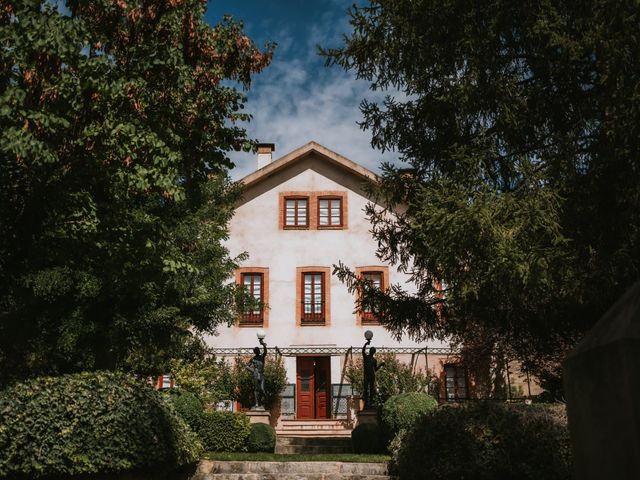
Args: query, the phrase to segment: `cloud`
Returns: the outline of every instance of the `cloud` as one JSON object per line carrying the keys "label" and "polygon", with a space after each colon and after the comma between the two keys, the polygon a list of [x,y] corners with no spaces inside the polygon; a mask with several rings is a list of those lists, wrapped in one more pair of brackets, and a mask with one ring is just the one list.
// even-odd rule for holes
{"label": "cloud", "polygon": [[[370,146],[371,133],[362,130],[358,124],[363,118],[358,106],[365,97],[371,100],[381,100],[385,93],[370,91],[368,82],[356,79],[354,74],[336,67],[324,68],[324,60],[317,55],[316,47],[319,43],[324,46],[338,45],[342,34],[349,31],[347,16],[337,10],[336,14],[323,14],[309,30],[307,38],[288,41],[277,51],[271,66],[256,78],[248,97],[247,109],[254,117],[246,126],[249,136],[262,142],[275,143],[276,147],[275,158],[279,157],[313,140],[374,171],[379,171],[379,166],[382,161],[397,163],[397,154],[390,152],[383,154]],[[252,154],[239,153],[231,155],[237,167],[231,172],[234,179],[241,178],[256,169],[256,159]],[[285,31],[281,37],[288,39],[292,37]]]}

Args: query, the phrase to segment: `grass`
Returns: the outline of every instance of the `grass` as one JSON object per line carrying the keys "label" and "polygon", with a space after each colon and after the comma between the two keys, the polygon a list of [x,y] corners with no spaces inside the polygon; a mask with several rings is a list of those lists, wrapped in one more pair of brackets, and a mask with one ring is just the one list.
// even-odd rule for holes
{"label": "grass", "polygon": [[334,462],[365,463],[382,463],[387,462],[391,459],[388,455],[376,454],[283,454],[261,453],[233,452],[234,453],[222,452],[208,452],[202,457],[209,460],[230,461],[265,461],[288,462],[307,462],[311,461]]}

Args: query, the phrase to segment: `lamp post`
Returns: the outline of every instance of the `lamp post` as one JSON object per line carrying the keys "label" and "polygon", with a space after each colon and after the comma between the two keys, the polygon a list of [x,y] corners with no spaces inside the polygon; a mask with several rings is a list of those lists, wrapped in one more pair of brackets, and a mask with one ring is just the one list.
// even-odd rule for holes
{"label": "lamp post", "polygon": [[371,330],[367,330],[364,332],[364,336],[367,341],[369,341],[371,340],[373,336],[373,332]]}
{"label": "lamp post", "polygon": [[257,329],[256,335],[258,339],[261,344],[263,343],[265,336],[266,338],[266,333],[263,329],[259,329],[258,331]]}

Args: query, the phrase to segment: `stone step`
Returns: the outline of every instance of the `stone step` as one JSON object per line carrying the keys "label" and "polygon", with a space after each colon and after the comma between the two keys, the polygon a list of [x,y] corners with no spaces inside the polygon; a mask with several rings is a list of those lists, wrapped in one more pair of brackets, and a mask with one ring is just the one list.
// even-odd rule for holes
{"label": "stone step", "polygon": [[391,480],[391,477],[384,475],[370,475],[348,474],[307,474],[303,473],[293,474],[277,474],[277,476],[270,474],[243,473],[237,474],[221,473],[223,474],[207,474],[201,475],[197,474],[190,480],[281,480]]}
{"label": "stone step", "polygon": [[384,477],[388,475],[387,465],[383,463],[360,463],[338,462],[270,462],[248,461],[218,461],[202,460],[199,465],[196,473],[192,480],[205,480],[211,478],[210,475],[275,475],[279,479],[285,476],[297,476],[301,478],[312,478],[308,476],[322,476],[327,479],[332,478],[347,478],[344,476],[377,476]]}
{"label": "stone step", "polygon": [[352,446],[328,445],[324,445],[320,446],[316,445],[275,445],[275,454],[345,454],[353,452]]}
{"label": "stone step", "polygon": [[315,437],[319,438],[328,437],[351,437],[351,430],[276,430],[277,436],[288,437],[308,437],[312,438]]}
{"label": "stone step", "polygon": [[295,436],[277,436],[277,443],[284,445],[351,445],[351,441],[350,437],[331,437],[327,436],[323,437]]}

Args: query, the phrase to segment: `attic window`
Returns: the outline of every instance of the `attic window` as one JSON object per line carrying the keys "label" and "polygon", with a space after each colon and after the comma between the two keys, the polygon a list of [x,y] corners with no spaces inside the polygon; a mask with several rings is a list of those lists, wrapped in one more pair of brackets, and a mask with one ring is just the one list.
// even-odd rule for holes
{"label": "attic window", "polygon": [[320,197],[318,201],[318,227],[341,227],[343,223],[342,220],[342,199],[338,197],[330,198],[332,197]]}
{"label": "attic window", "polygon": [[309,224],[309,212],[308,203],[309,205],[308,197],[285,197],[284,222],[284,228],[307,228]]}

